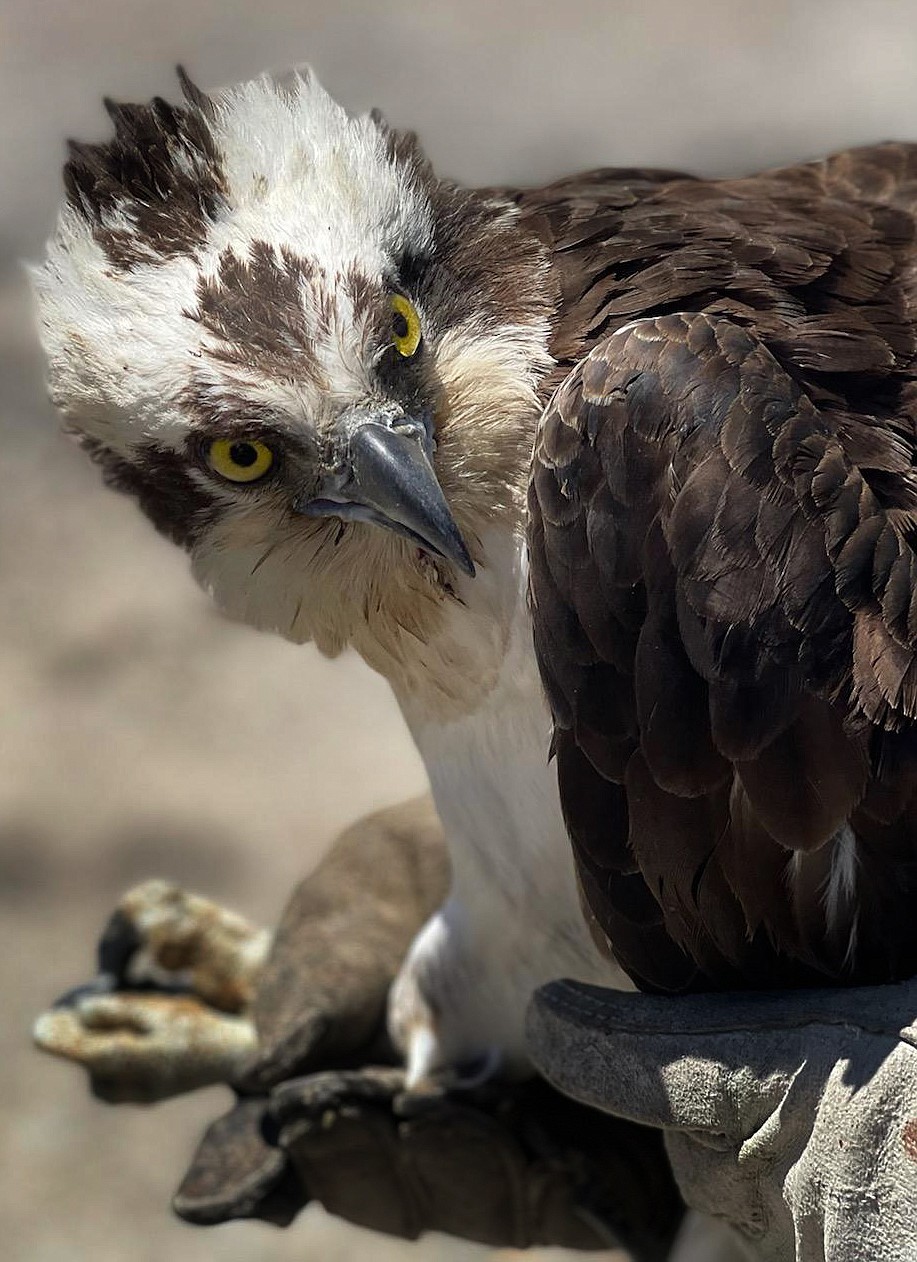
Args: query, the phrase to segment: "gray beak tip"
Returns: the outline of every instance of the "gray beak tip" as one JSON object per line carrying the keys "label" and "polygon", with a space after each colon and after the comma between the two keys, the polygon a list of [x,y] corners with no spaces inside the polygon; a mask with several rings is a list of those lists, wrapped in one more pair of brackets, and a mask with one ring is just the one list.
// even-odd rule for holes
{"label": "gray beak tip", "polygon": [[348,445],[349,480],[343,492],[353,504],[364,510],[363,517],[414,540],[420,546],[454,564],[469,577],[475,577],[476,569],[464,540],[452,514],[422,441],[422,429],[415,433],[394,429],[388,425],[367,420],[350,434]]}
{"label": "gray beak tip", "polygon": [[459,567],[465,575],[473,579],[476,575],[476,567],[468,552],[463,540],[459,534],[459,541],[461,545],[461,550],[457,550],[450,556],[446,559],[450,560]]}

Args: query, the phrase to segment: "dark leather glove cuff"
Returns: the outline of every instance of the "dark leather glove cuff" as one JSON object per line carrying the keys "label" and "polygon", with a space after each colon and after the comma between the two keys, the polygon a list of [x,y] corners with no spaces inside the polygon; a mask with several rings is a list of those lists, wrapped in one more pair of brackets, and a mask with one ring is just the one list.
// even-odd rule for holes
{"label": "dark leather glove cuff", "polygon": [[330,1212],[365,1227],[411,1240],[433,1230],[494,1246],[552,1245],[588,1251],[623,1245],[645,1262],[664,1258],[684,1212],[658,1132],[603,1116],[564,1098],[540,1079],[512,1086],[493,1086],[440,1100],[406,1116],[402,1111],[400,1072],[385,1068],[323,1073],[285,1083],[266,1098],[244,1100],[209,1129],[173,1202],[178,1215],[200,1225],[253,1216],[285,1226],[308,1200],[317,1200]]}

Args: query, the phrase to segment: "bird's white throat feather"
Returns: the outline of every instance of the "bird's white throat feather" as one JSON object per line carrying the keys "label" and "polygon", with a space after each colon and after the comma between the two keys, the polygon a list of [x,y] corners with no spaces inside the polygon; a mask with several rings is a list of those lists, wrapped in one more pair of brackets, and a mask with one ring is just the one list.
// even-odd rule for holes
{"label": "bird's white throat feather", "polygon": [[[486,539],[487,565],[459,591],[464,603],[455,605],[441,631],[443,653],[451,640],[460,640],[477,663],[477,676],[467,682],[476,705],[463,714],[441,717],[434,698],[428,705],[423,693],[400,694],[398,699],[427,771],[448,844],[453,871],[451,898],[416,946],[414,965],[424,983],[453,1010],[461,1009],[465,1047],[443,1049],[451,1057],[496,1045],[514,1061],[523,1058],[522,1025],[526,1003],[534,987],[561,975],[632,990],[627,978],[593,944],[580,905],[571,849],[562,818],[554,764],[549,762],[551,720],[538,675],[526,596],[527,570],[523,532],[504,529]],[[487,679],[488,690],[477,696],[479,682]]]}

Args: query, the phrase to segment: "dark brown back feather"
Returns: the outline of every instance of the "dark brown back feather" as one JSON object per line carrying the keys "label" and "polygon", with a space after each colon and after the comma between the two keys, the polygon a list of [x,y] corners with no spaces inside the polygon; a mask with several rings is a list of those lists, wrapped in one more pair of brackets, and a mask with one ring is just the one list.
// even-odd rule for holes
{"label": "dark brown back feather", "polygon": [[536,647],[554,713],[561,794],[586,896],[613,949],[640,985],[669,990],[716,986],[885,981],[917,971],[917,935],[911,926],[917,878],[917,473],[915,466],[914,284],[917,147],[887,144],[744,180],[706,182],[648,172],[602,172],[516,197],[524,213],[550,223],[561,304],[555,332],[559,387],[542,420],[530,490],[532,594]]}

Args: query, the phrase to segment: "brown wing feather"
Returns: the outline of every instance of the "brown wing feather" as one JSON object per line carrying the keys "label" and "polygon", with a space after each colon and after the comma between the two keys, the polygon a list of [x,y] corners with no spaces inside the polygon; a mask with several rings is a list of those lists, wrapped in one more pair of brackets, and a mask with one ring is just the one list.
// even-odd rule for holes
{"label": "brown wing feather", "polygon": [[[848,363],[839,348],[852,327],[841,322],[835,332],[798,323],[791,338],[757,336],[753,321],[719,310],[648,317],[608,337],[577,365],[549,404],[541,425],[530,492],[532,601],[536,647],[554,711],[560,790],[585,893],[613,948],[639,984],[673,991],[687,987],[885,981],[917,970],[912,902],[917,892],[917,757],[917,508],[913,426],[907,414],[871,414],[844,403],[830,375],[868,361],[876,372],[907,371],[889,340],[882,355],[860,349]],[[883,161],[805,168],[802,183],[863,179],[887,191]],[[817,234],[790,223],[792,274],[806,250],[819,277],[831,273],[838,242],[820,250]],[[825,334],[826,384],[806,381],[809,354],[784,365],[778,356],[804,335],[813,355]],[[781,267],[779,231],[762,226],[742,241]],[[832,874],[836,848],[849,844],[856,837],[855,892]],[[691,206],[704,206],[705,189],[689,185]],[[862,293],[866,268],[847,261]],[[836,212],[842,238],[846,210]]]}
{"label": "brown wing feather", "polygon": [[[559,304],[552,349],[559,366],[548,385],[553,389],[587,350],[633,318],[681,310],[721,312],[754,329],[779,361],[811,375],[810,387],[819,395],[848,401],[852,389],[866,389],[870,411],[883,396],[876,379],[894,379],[915,352],[909,273],[914,243],[914,208],[917,203],[917,145],[887,144],[842,153],[822,161],[737,180],[706,181],[660,170],[602,170],[514,194],[523,216],[553,245]],[[862,374],[864,381],[851,382],[851,374]]]}

